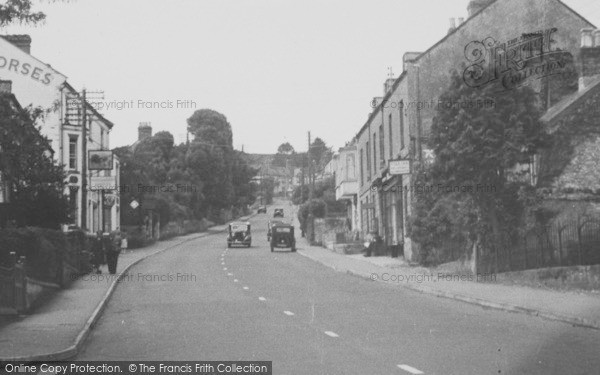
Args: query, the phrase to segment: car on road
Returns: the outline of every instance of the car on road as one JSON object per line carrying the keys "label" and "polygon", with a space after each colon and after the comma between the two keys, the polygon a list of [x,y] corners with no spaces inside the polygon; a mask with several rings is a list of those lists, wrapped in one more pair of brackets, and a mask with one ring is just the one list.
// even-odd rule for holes
{"label": "car on road", "polygon": [[281,223],[276,223],[271,228],[271,235],[270,244],[271,252],[274,252],[274,248],[291,248],[291,252],[296,252],[296,243],[294,233],[294,228],[291,224]]}
{"label": "car on road", "polygon": [[283,221],[279,220],[271,220],[268,222],[267,231],[267,241],[271,242],[272,226],[279,224],[285,224]]}
{"label": "car on road", "polygon": [[267,207],[265,206],[259,206],[257,210],[257,214],[263,213],[267,213]]}
{"label": "car on road", "polygon": [[251,247],[251,243],[252,239],[251,236],[251,226],[249,222],[231,222],[228,227],[228,232],[227,243],[228,249],[234,245],[243,245],[241,246]]}
{"label": "car on road", "polygon": [[274,210],[273,217],[284,217],[284,213],[283,208],[277,208]]}

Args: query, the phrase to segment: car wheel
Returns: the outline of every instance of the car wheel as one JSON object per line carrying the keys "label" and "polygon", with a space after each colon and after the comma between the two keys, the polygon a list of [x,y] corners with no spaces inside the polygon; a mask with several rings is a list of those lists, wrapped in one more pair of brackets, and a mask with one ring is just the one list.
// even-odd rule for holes
{"label": "car wheel", "polygon": [[271,249],[271,252],[274,252],[274,248],[272,245],[270,249]]}
{"label": "car wheel", "polygon": [[292,248],[291,250],[292,252],[296,252],[296,248]]}
{"label": "car wheel", "polygon": [[227,247],[230,248],[231,248],[231,243],[227,243]]}

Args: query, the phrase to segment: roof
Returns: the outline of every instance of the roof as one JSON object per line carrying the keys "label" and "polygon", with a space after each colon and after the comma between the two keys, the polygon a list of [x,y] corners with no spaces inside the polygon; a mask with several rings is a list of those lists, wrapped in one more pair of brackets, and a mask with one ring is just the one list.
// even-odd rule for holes
{"label": "roof", "polygon": [[[581,100],[583,100],[597,90],[600,89],[600,75],[588,83],[587,87],[564,98],[546,111],[546,113],[539,119],[543,122],[551,124],[556,120],[562,116],[560,115],[576,104]],[[552,133],[556,131],[556,127],[549,126],[548,132]]]}

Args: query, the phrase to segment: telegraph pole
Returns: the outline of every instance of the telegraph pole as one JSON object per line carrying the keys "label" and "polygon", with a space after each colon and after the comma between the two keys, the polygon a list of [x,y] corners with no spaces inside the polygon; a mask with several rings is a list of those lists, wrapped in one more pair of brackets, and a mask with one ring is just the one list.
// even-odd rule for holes
{"label": "telegraph pole", "polygon": [[82,152],[82,191],[81,198],[82,196],[81,211],[81,227],[83,231],[87,231],[87,191],[88,187],[87,164],[87,119],[86,96],[86,91],[84,88],[82,91],[82,103],[81,103],[83,111],[82,118],[81,140]]}
{"label": "telegraph pole", "polygon": [[311,146],[311,134],[309,130],[308,135],[308,149],[307,153],[308,157],[309,179],[309,190],[308,213],[308,221],[310,226],[309,228],[309,241],[311,246],[315,239],[314,232],[314,217],[312,207],[312,202],[314,194],[314,178],[312,169]]}

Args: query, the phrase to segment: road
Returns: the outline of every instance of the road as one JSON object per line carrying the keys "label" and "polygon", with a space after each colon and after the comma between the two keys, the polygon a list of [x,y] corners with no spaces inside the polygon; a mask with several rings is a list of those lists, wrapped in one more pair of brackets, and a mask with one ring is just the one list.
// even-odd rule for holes
{"label": "road", "polygon": [[[266,240],[266,223],[272,212],[272,207],[268,213],[253,217],[253,247],[226,249],[225,235],[220,233],[193,241],[145,260],[134,267],[120,284],[77,360],[273,360],[274,374],[490,374],[600,374],[600,332],[523,315],[491,310],[459,302],[421,294],[392,285],[375,282],[336,272],[287,249],[271,253]],[[289,217],[289,206],[284,206]]]}

